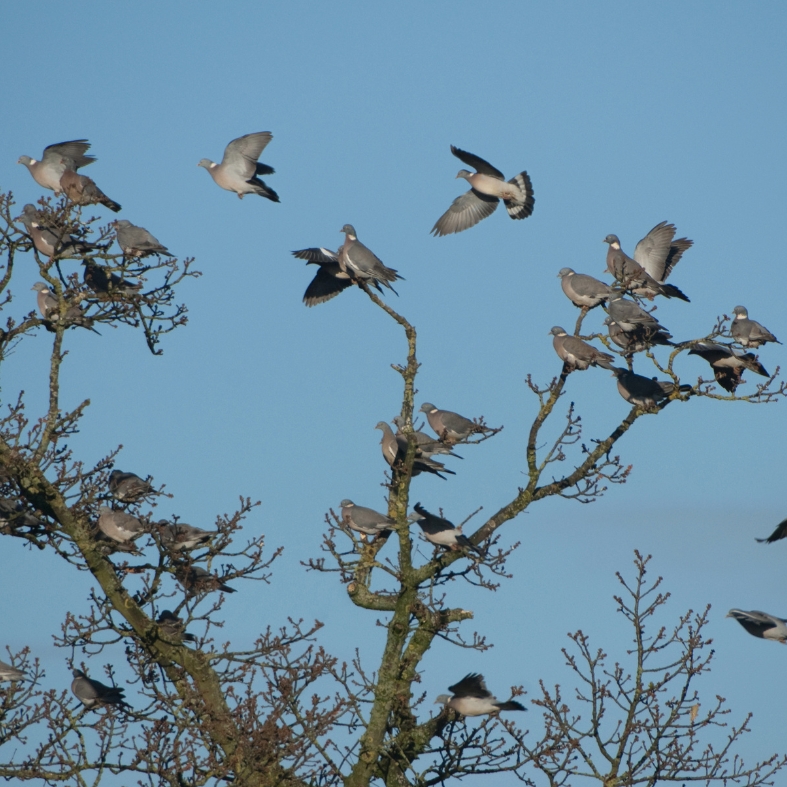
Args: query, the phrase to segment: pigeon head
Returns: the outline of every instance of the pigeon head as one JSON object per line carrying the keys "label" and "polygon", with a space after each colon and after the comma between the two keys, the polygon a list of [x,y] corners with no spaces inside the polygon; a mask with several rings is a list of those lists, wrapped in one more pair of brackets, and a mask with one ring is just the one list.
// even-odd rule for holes
{"label": "pigeon head", "polygon": [[350,224],[345,224],[340,231],[354,237],[358,237],[355,228]]}
{"label": "pigeon head", "polygon": [[50,292],[49,287],[45,283],[41,282],[36,282],[31,289],[38,292]]}
{"label": "pigeon head", "polygon": [[428,403],[423,403],[419,410],[422,412],[427,412],[427,413],[437,409],[435,405],[432,404],[427,402]]}
{"label": "pigeon head", "polygon": [[435,700],[434,704],[447,704],[451,699],[451,695],[441,694]]}
{"label": "pigeon head", "polygon": [[31,164],[35,163],[33,159],[27,155],[23,155],[19,157],[17,164],[23,164],[27,166],[31,165]]}
{"label": "pigeon head", "polygon": [[207,168],[205,169],[210,169],[215,164],[210,159],[204,158],[198,162],[197,166]]}
{"label": "pigeon head", "polygon": [[461,178],[468,179],[474,174],[464,168],[457,173],[456,178]]}
{"label": "pigeon head", "polygon": [[378,429],[385,430],[389,428],[388,424],[384,421],[380,421],[376,424],[375,429]]}
{"label": "pigeon head", "polygon": [[575,272],[574,270],[568,267],[561,268],[557,276],[562,279],[567,276],[574,274]]}
{"label": "pigeon head", "polygon": [[557,336],[564,335],[568,335],[564,328],[557,326],[551,328],[549,334]]}
{"label": "pigeon head", "polygon": [[733,308],[733,313],[736,317],[745,319],[748,318],[748,310],[743,306],[739,305]]}
{"label": "pigeon head", "polygon": [[340,504],[342,508],[354,506],[354,502],[349,499],[343,499]]}
{"label": "pigeon head", "polygon": [[120,220],[115,220],[112,224],[117,228],[126,228],[131,226],[131,222],[127,220],[124,219]]}
{"label": "pigeon head", "polygon": [[620,245],[619,239],[616,235],[612,234],[608,234],[603,241],[603,242],[611,245],[616,244]]}

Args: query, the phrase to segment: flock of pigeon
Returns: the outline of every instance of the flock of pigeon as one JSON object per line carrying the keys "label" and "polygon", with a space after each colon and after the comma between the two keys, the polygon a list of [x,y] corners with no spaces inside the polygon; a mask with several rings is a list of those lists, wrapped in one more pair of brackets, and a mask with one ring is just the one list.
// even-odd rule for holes
{"label": "flock of pigeon", "polygon": [[[604,303],[609,340],[618,347],[629,368],[614,366],[614,357],[558,326],[551,328],[554,349],[569,373],[599,366],[614,373],[620,395],[629,403],[647,410],[658,406],[674,393],[675,384],[633,373],[633,355],[657,345],[674,346],[670,332],[628,295],[651,300],[657,296],[688,301],[686,294],[665,280],[693,242],[685,238],[675,239],[676,227],[663,220],[636,245],[632,258],[623,252],[618,236],[608,235],[607,269],[615,281],[613,286],[564,266],[559,273],[563,293],[585,314]],[[504,174],[480,157],[451,145],[451,153],[476,171],[460,170],[456,177],[469,181],[470,189],[456,198],[431,231],[437,237],[467,230],[492,214],[502,200],[511,219],[529,218],[534,208],[533,184],[525,170],[506,181]],[[292,252],[295,257],[319,268],[302,298],[307,307],[326,302],[354,284],[395,291],[392,284],[403,278],[360,242],[354,226],[344,224],[345,241],[336,252],[320,246]],[[91,145],[84,138],[47,146],[40,160],[19,157],[37,183],[80,206],[100,204],[117,213],[122,207],[77,170],[97,160],[86,154]],[[47,224],[46,213],[27,203],[20,218],[37,251],[48,258],[83,257],[83,281],[92,292],[133,295],[142,288],[84,255],[106,248],[60,232]],[[689,351],[710,363],[717,383],[732,393],[741,382],[744,369],[769,376],[752,350],[778,339],[749,315],[744,306],[736,306],[730,332],[734,345],[695,341]],[[273,134],[261,131],[241,136],[227,144],[221,164],[203,158],[197,166],[205,167],[217,185],[241,197],[251,193],[279,203],[279,197],[259,176],[274,174],[274,168],[257,161]],[[115,507],[101,506],[97,523],[101,536],[116,547],[133,549],[133,541],[144,533],[155,533],[162,548],[176,555],[206,545],[217,533],[177,522],[150,523]],[[434,456],[459,457],[452,449],[475,435],[488,436],[498,431],[427,402],[421,408],[437,437],[415,431],[416,450],[412,473],[455,474]],[[472,672],[436,699],[465,717],[525,708],[517,701],[500,702],[487,690],[482,676]],[[486,552],[462,534],[462,528],[416,504],[407,521],[418,523],[426,540],[442,549],[474,552],[481,561]],[[126,220],[115,220],[115,238],[125,257],[173,256],[149,231]],[[341,502],[341,524],[367,538],[385,534],[396,523],[385,515],[346,499]],[[104,685],[74,668],[71,690],[87,709],[109,704],[128,708],[121,688]],[[728,613],[754,635],[787,643],[787,621],[761,612],[733,610]],[[134,474],[114,470],[109,477],[109,494],[120,504],[135,503],[156,492],[149,482]],[[188,593],[233,592],[220,578],[186,561],[175,573]],[[409,447],[400,417],[393,420],[397,432],[380,420],[382,453],[389,466],[396,467],[403,461]],[[197,639],[184,631],[183,621],[165,609],[156,621],[165,640],[180,643]],[[34,284],[40,313],[45,320],[60,319],[57,298],[44,282]],[[32,516],[13,501],[0,500],[0,521],[21,521]],[[78,303],[67,310],[64,318],[72,324],[92,327]],[[0,680],[23,680],[25,673],[0,661]],[[787,520],[767,540],[787,537]],[[689,394],[692,386],[684,385],[679,392]]]}

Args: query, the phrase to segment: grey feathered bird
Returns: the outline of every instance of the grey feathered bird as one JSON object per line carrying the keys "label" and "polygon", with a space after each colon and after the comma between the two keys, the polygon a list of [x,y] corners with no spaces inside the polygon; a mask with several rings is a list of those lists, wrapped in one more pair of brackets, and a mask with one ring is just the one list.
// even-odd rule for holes
{"label": "grey feathered bird", "polygon": [[[434,454],[443,455],[448,455],[460,459],[464,458],[453,452],[451,447],[441,442],[430,437],[422,431],[417,430],[413,430],[412,433],[416,443],[416,456],[424,456],[430,459]],[[407,439],[407,437],[402,430],[404,423],[402,416],[396,416],[392,421],[397,428],[396,435],[398,441],[400,437]]]}
{"label": "grey feathered bird", "polygon": [[164,638],[174,643],[179,644],[184,641],[198,641],[195,636],[185,631],[185,625],[182,619],[169,610],[162,610],[156,621],[160,631]]}
{"label": "grey feathered bird", "polygon": [[42,521],[28,510],[21,501],[10,498],[0,498],[0,525],[4,525],[13,528],[23,527],[36,529],[43,526]]}
{"label": "grey feathered bird", "polygon": [[353,284],[351,275],[340,267],[337,252],[321,247],[319,248],[310,248],[291,252],[298,259],[307,260],[307,265],[312,264],[320,267],[304,293],[303,302],[309,307],[328,301]]}
{"label": "grey feathered bird", "polygon": [[138,293],[142,288],[142,284],[138,282],[133,282],[123,279],[118,275],[88,258],[80,263],[84,266],[83,277],[84,283],[95,293],[100,295],[107,294],[123,294],[128,295]]}
{"label": "grey feathered bird", "polygon": [[786,537],[787,537],[787,519],[785,519],[780,522],[772,533],[766,538],[761,539],[757,537],[756,541],[763,543],[773,543]]}
{"label": "grey feathered bird", "polygon": [[787,620],[757,610],[747,611],[736,609],[731,609],[727,616],[736,619],[748,633],[756,637],[779,642],[787,645]]}
{"label": "grey feathered bird", "polygon": [[604,240],[609,246],[606,258],[607,269],[625,288],[647,297],[654,297],[657,293],[669,298],[676,297],[688,302],[689,298],[676,287],[670,284],[665,284],[658,281],[635,259],[631,258],[622,251],[619,238],[613,234],[608,234]]}
{"label": "grey feathered bird", "polygon": [[245,194],[255,194],[266,198],[274,202],[280,202],[278,194],[257,176],[274,174],[275,169],[256,160],[274,136],[268,131],[247,134],[231,141],[225,149],[222,161],[218,164],[206,158],[201,159],[197,166],[205,167],[217,185],[226,190],[235,192],[241,200]]}
{"label": "grey feathered bird", "polygon": [[734,317],[730,329],[731,335],[735,341],[745,347],[749,347],[756,348],[768,342],[773,342],[781,344],[772,333],[762,326],[759,322],[749,319],[747,309],[743,306],[738,305],[733,310]]}
{"label": "grey feathered bird", "polygon": [[565,295],[578,307],[588,309],[597,306],[610,298],[612,290],[607,284],[589,275],[577,273],[569,267],[564,267],[559,271],[558,276],[561,280],[561,287]]}
{"label": "grey feathered bird", "polygon": [[123,502],[135,502],[156,492],[148,481],[131,472],[126,472],[115,469],[110,474],[108,481],[109,490],[112,496],[117,500]]}
{"label": "grey feathered bird", "polygon": [[102,505],[99,509],[98,528],[110,539],[120,543],[126,543],[139,537],[145,532],[146,526],[141,520],[123,511],[115,510]]}
{"label": "grey feathered bird", "polygon": [[58,195],[62,189],[60,181],[62,176],[67,169],[75,171],[96,161],[96,157],[84,155],[90,147],[90,143],[84,139],[51,144],[45,148],[41,160],[36,160],[26,155],[20,156],[17,163],[25,165],[39,185],[52,190]]}
{"label": "grey feathered bird", "polygon": [[0,660],[0,681],[20,681],[26,679],[26,674],[25,672],[14,667]]}
{"label": "grey feathered bird", "polygon": [[173,257],[166,247],[161,244],[151,233],[144,228],[133,224],[127,220],[117,220],[113,222],[116,229],[116,236],[118,244],[125,255],[135,257],[140,259],[153,254]]}
{"label": "grey feathered bird", "polygon": [[43,224],[41,212],[32,204],[26,204],[19,218],[23,223],[37,251],[50,258],[56,255],[61,258],[68,258],[82,255],[103,247],[83,241],[71,235],[56,231]]}
{"label": "grey feathered bird", "polygon": [[125,689],[115,686],[109,686],[86,676],[84,672],[78,669],[73,669],[72,674],[74,678],[71,685],[71,691],[82,704],[89,709],[102,706],[116,705],[122,708],[128,708],[132,707],[125,701],[124,695]]}
{"label": "grey feathered bird", "polygon": [[414,507],[414,512],[408,517],[409,521],[415,522],[421,527],[424,537],[432,544],[454,551],[464,548],[472,550],[478,554],[481,558],[485,558],[485,552],[479,547],[473,544],[462,532],[462,526],[458,527],[448,520],[430,513],[417,502]]}
{"label": "grey feathered bird", "polygon": [[[37,292],[37,303],[39,311],[43,319],[51,323],[59,321],[61,317],[57,299],[46,283],[36,282],[31,289]],[[63,320],[65,325],[75,325],[93,330],[93,321],[85,315],[83,310],[79,304],[73,304],[67,307]]]}
{"label": "grey feathered bird", "polygon": [[470,673],[457,683],[449,687],[450,695],[444,694],[437,697],[435,704],[445,704],[464,716],[476,716],[495,713],[502,711],[523,711],[527,710],[522,704],[514,700],[503,702],[498,701],[486,687],[483,676],[477,673]]}
{"label": "grey feathered bird", "polygon": [[69,200],[76,205],[85,206],[96,204],[101,204],[113,211],[118,213],[121,209],[121,205],[110,198],[101,190],[91,178],[81,175],[71,169],[66,169],[60,179],[61,190],[65,193]]}
{"label": "grey feathered bird", "polygon": [[492,430],[451,411],[440,410],[433,404],[427,402],[421,405],[420,411],[425,413],[429,424],[442,442],[452,445],[462,441],[474,434],[484,434]]}
{"label": "grey feathered bird", "polygon": [[[671,395],[676,387],[672,381],[661,381],[636,374],[626,369],[617,367],[612,371],[617,380],[617,386],[620,394],[627,402],[645,409],[652,409]],[[679,386],[680,393],[688,393],[692,387],[684,384]]]}
{"label": "grey feathered bird", "polygon": [[501,198],[503,200],[509,215],[513,219],[524,219],[532,214],[534,206],[533,186],[527,172],[523,171],[506,182],[503,173],[482,158],[451,145],[452,154],[476,170],[475,174],[462,168],[455,177],[462,178],[469,182],[471,189],[454,200],[448,210],[438,219],[430,233],[436,236],[441,236],[466,230],[492,214],[496,209]]}
{"label": "grey feathered bird", "polygon": [[[404,435],[396,436],[386,422],[380,420],[374,428],[382,430],[381,446],[383,455],[386,461],[392,468],[404,461],[408,448],[408,441]],[[454,471],[447,469],[444,464],[423,454],[419,455],[416,448],[416,456],[413,463],[411,475],[415,477],[422,472],[427,472],[445,479],[442,473],[456,475]]]}
{"label": "grey feathered bird", "polygon": [[699,342],[689,350],[689,355],[693,354],[701,357],[709,363],[713,370],[716,381],[726,390],[732,393],[743,382],[742,377],[743,371],[747,369],[762,376],[770,376],[758,359],[756,355],[744,352],[728,346],[710,342]]}
{"label": "grey feathered bird", "polygon": [[656,281],[663,284],[686,251],[693,245],[693,241],[686,238],[674,239],[676,228],[674,224],[662,221],[650,230],[646,236],[637,243],[633,256],[634,260]]}
{"label": "grey feathered bird", "polygon": [[369,536],[377,536],[392,528],[395,524],[393,519],[370,508],[357,505],[349,499],[345,499],[340,502],[341,510],[341,522],[354,531]]}
{"label": "grey feathered bird", "polygon": [[227,593],[233,593],[237,591],[230,587],[223,582],[223,578],[209,572],[200,566],[179,566],[175,572],[175,576],[184,588],[188,595],[199,595],[218,590]]}
{"label": "grey feathered bird", "polygon": [[645,325],[635,325],[629,331],[624,328],[610,316],[606,316],[603,324],[607,326],[610,339],[622,349],[626,355],[644,351],[655,345],[663,345],[674,346],[671,335],[663,329]]}
{"label": "grey feathered bird", "polygon": [[217,535],[219,531],[209,531],[198,528],[185,523],[170,523],[165,520],[160,520],[157,525],[162,545],[172,551],[187,551],[206,544]]}
{"label": "grey feathered bird", "polygon": [[601,351],[575,336],[571,336],[561,326],[554,326],[549,333],[553,336],[553,346],[560,359],[572,370],[587,370],[591,365],[600,366],[609,370],[615,369],[612,363],[614,356]]}
{"label": "grey feathered bird", "polygon": [[356,231],[352,225],[346,223],[341,230],[345,235],[345,241],[339,249],[337,255],[340,269],[354,280],[372,283],[382,293],[381,285],[387,287],[399,295],[390,283],[402,278],[395,269],[389,268],[367,247],[358,240]]}
{"label": "grey feathered bird", "polygon": [[615,294],[610,299],[608,305],[608,314],[626,331],[632,331],[642,326],[653,332],[662,331],[669,333],[667,329],[663,326],[648,312],[639,307],[635,302]]}

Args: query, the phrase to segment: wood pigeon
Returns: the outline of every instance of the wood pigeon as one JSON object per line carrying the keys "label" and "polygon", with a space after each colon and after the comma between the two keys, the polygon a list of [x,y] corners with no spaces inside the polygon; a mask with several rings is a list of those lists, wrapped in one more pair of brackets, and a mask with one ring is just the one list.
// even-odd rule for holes
{"label": "wood pigeon", "polygon": [[634,326],[631,330],[626,330],[610,316],[606,316],[603,324],[607,326],[610,339],[622,349],[626,355],[644,351],[656,345],[676,346],[670,341],[672,335],[662,329],[644,325]]}
{"label": "wood pigeon", "polygon": [[91,709],[101,706],[116,705],[122,708],[131,708],[129,704],[125,702],[123,688],[115,686],[109,686],[88,677],[80,669],[73,669],[72,674],[74,678],[71,685],[71,691],[86,708]]}
{"label": "wood pigeon", "polygon": [[345,499],[340,502],[342,523],[354,531],[366,536],[377,536],[385,533],[396,525],[394,520],[387,516],[367,507],[359,506],[349,499]]}
{"label": "wood pigeon", "polygon": [[352,225],[346,223],[341,230],[345,235],[345,241],[339,249],[337,255],[340,269],[354,280],[372,283],[382,293],[381,285],[387,287],[398,295],[390,283],[402,278],[395,269],[386,267],[382,262],[371,250],[358,240],[356,231]]}
{"label": "wood pigeon", "polygon": [[633,301],[622,297],[617,293],[610,298],[608,305],[608,314],[626,331],[632,331],[639,327],[644,327],[652,331],[663,331],[669,333],[667,329],[663,326],[648,312],[644,310]]}
{"label": "wood pigeon", "polygon": [[266,131],[247,134],[231,141],[225,149],[222,161],[219,165],[206,158],[201,159],[197,166],[205,167],[217,185],[226,190],[235,192],[241,200],[245,194],[255,194],[275,202],[280,202],[279,195],[256,176],[274,174],[275,170],[271,167],[257,161],[260,154],[273,137],[271,133]]}
{"label": "wood pigeon", "polygon": [[[443,455],[449,455],[455,458],[462,459],[464,458],[453,452],[450,446],[432,438],[420,430],[413,430],[412,433],[415,439],[416,445],[416,456],[419,457],[423,456],[429,458],[436,454]],[[402,416],[397,416],[392,420],[397,429],[396,434],[398,443],[400,436],[407,440],[407,437],[402,430],[404,423]]]}
{"label": "wood pigeon", "polygon": [[116,229],[117,242],[125,256],[132,256],[140,259],[153,254],[173,257],[166,247],[161,244],[151,233],[144,228],[133,224],[127,220],[117,220],[113,222]]}
{"label": "wood pigeon", "polygon": [[0,660],[0,681],[20,681],[26,679],[26,673]]}
{"label": "wood pigeon", "polygon": [[177,644],[187,641],[195,642],[198,639],[193,635],[185,631],[185,625],[182,620],[169,610],[162,610],[156,621],[163,638]]}
{"label": "wood pigeon", "polygon": [[484,434],[492,430],[468,419],[454,412],[441,410],[434,405],[428,402],[421,405],[420,412],[424,412],[431,427],[441,441],[451,445],[464,441],[473,434]]}
{"label": "wood pigeon", "polygon": [[79,174],[71,169],[66,169],[60,179],[61,189],[72,203],[81,206],[86,206],[96,204],[101,204],[113,211],[118,213],[121,209],[121,205],[108,197],[95,183],[91,178]]}
{"label": "wood pigeon", "polygon": [[765,377],[770,376],[758,359],[756,355],[744,352],[728,346],[710,342],[699,342],[690,349],[688,354],[698,355],[707,361],[713,369],[716,381],[727,391],[733,393],[742,381],[742,373],[746,369]]}
{"label": "wood pigeon", "polygon": [[219,531],[208,531],[180,522],[173,524],[161,519],[157,524],[162,545],[171,551],[187,551],[206,544],[217,535]]}
{"label": "wood pigeon", "polygon": [[599,366],[611,370],[615,368],[612,363],[614,356],[599,350],[575,336],[571,336],[562,327],[556,326],[551,329],[550,333],[553,337],[553,346],[558,356],[568,367],[570,371],[588,369],[590,365]]}
{"label": "wood pigeon", "polygon": [[134,283],[124,279],[108,269],[95,263],[93,259],[87,258],[80,263],[84,266],[83,277],[84,283],[95,293],[100,295],[109,294],[120,294],[131,295],[139,293],[142,288],[142,284],[138,282]]}
{"label": "wood pigeon", "polygon": [[23,527],[36,529],[43,526],[43,522],[33,514],[29,512],[21,501],[10,498],[0,498],[0,525],[7,526],[14,528]]}
{"label": "wood pigeon", "polygon": [[98,526],[102,533],[112,540],[121,543],[129,542],[144,534],[147,526],[141,520],[123,511],[114,510],[106,506],[100,506],[99,511]]}
{"label": "wood pigeon", "polygon": [[[617,385],[620,395],[628,402],[643,409],[652,409],[671,395],[676,387],[672,381],[661,381],[636,374],[626,369],[615,367],[612,374],[617,378]],[[679,385],[679,392],[688,394],[692,389],[692,385]]]}
{"label": "wood pigeon", "polygon": [[532,184],[527,172],[523,171],[508,181],[502,173],[482,158],[451,145],[451,153],[462,161],[475,169],[475,174],[462,168],[455,178],[463,178],[469,182],[471,189],[454,200],[448,210],[438,220],[430,232],[437,237],[466,230],[492,214],[496,209],[501,198],[503,200],[509,215],[513,219],[525,219],[533,213],[534,201]]}
{"label": "wood pigeon", "polygon": [[238,592],[224,583],[222,578],[209,572],[200,566],[179,566],[175,572],[175,576],[184,588],[189,596],[194,595],[200,595],[217,590],[227,593]]}
{"label": "wood pigeon", "polygon": [[785,519],[780,522],[772,533],[766,538],[755,540],[761,543],[773,543],[786,537],[787,537],[787,519]]}
{"label": "wood pigeon", "polygon": [[674,239],[677,230],[674,224],[662,221],[649,231],[647,235],[637,243],[633,256],[635,261],[656,281],[663,284],[685,252],[693,245],[693,241],[686,238]]}
{"label": "wood pigeon", "polygon": [[787,620],[757,610],[747,611],[736,609],[731,609],[727,616],[736,619],[748,633],[756,637],[779,642],[787,645]]}
{"label": "wood pigeon", "polygon": [[18,160],[17,164],[24,164],[39,185],[52,190],[58,195],[62,189],[60,181],[62,176],[67,169],[75,171],[96,161],[96,157],[85,155],[91,144],[85,139],[62,142],[50,145],[45,148],[40,162],[23,154]]}
{"label": "wood pigeon", "polygon": [[351,276],[340,266],[336,252],[321,247],[319,248],[310,248],[291,252],[298,259],[307,260],[307,265],[312,264],[320,267],[305,292],[303,298],[304,304],[309,307],[328,301],[353,284]]}
{"label": "wood pigeon", "polygon": [[33,204],[25,204],[20,218],[37,251],[45,256],[50,258],[56,255],[61,258],[73,258],[105,247],[83,241],[71,235],[59,233],[48,227],[42,222],[42,214]]}
{"label": "wood pigeon", "polygon": [[749,319],[747,309],[743,306],[738,305],[733,310],[734,317],[730,329],[731,335],[735,341],[745,347],[749,347],[756,348],[768,342],[773,342],[781,344],[772,333],[765,328],[758,322]]}
{"label": "wood pigeon", "polygon": [[483,676],[477,673],[470,673],[457,683],[449,687],[450,694],[444,694],[437,697],[434,703],[447,705],[463,716],[476,716],[495,713],[502,711],[523,711],[527,710],[522,704],[514,700],[503,702],[498,701],[486,687]]}
{"label": "wood pigeon", "polygon": [[[37,303],[41,317],[51,323],[60,321],[60,313],[57,299],[46,283],[36,282],[31,289],[37,292]],[[64,325],[74,325],[90,329],[97,333],[92,327],[93,321],[87,317],[79,304],[73,304],[67,307],[64,319]]]}
{"label": "wood pigeon", "polygon": [[117,500],[121,502],[135,502],[156,492],[148,481],[143,479],[134,473],[121,471],[115,468],[110,474],[108,482],[110,494]]}
{"label": "wood pigeon", "polygon": [[432,514],[422,507],[419,502],[414,505],[414,512],[408,517],[409,521],[415,522],[420,526],[427,541],[431,543],[449,550],[454,551],[464,548],[472,550],[478,554],[482,559],[486,556],[484,551],[479,547],[473,544],[467,537],[463,535],[461,526],[457,527],[448,520]]}
{"label": "wood pigeon", "polygon": [[[380,420],[374,428],[382,430],[381,446],[383,455],[386,461],[392,468],[404,461],[408,447],[408,440],[403,434],[397,437],[386,422]],[[422,472],[426,472],[437,475],[445,480],[443,473],[455,475],[454,471],[447,469],[444,464],[425,455],[419,455],[416,447],[416,456],[413,463],[411,474],[413,478]]]}
{"label": "wood pigeon", "polygon": [[610,297],[612,290],[607,284],[589,275],[577,273],[569,267],[564,267],[559,271],[558,276],[561,280],[561,287],[565,295],[579,308],[590,309],[606,301]]}

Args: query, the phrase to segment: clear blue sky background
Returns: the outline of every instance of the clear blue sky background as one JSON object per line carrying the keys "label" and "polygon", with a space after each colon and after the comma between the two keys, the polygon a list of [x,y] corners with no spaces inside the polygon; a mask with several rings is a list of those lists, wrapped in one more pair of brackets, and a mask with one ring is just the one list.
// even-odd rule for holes
{"label": "clear blue sky background", "polygon": [[[787,8],[781,3],[315,3],[48,3],[5,7],[0,52],[4,130],[0,143],[0,183],[22,206],[42,193],[16,158],[62,140],[87,137],[98,160],[87,172],[123,209],[121,216],[147,228],[179,256],[194,255],[203,277],[182,287],[190,324],[164,341],[164,357],[154,358],[130,329],[70,333],[62,400],[70,407],[89,396],[92,403],[72,447],[90,464],[122,442],[119,468],[152,474],[176,496],[158,510],[206,528],[244,494],[263,501],[246,522],[246,531],[286,548],[269,587],[251,582],[225,604],[226,636],[245,648],[260,630],[289,616],[323,620],[327,648],[348,661],[357,646],[373,669],[382,639],[373,614],[354,609],[332,575],[306,574],[299,561],[319,555],[325,512],[345,497],[384,510],[383,465],[374,424],[398,412],[401,379],[389,366],[405,359],[400,330],[356,289],[312,310],[300,302],[313,271],[289,256],[292,249],[341,244],[340,226],[351,221],[364,242],[407,279],[390,299],[419,329],[419,406],[422,400],[506,426],[504,432],[451,463],[457,477],[415,479],[412,498],[458,522],[480,505],[490,515],[524,484],[524,441],[536,407],[523,378],[546,382],[561,369],[547,334],[552,325],[572,326],[577,312],[561,293],[556,273],[563,265],[601,277],[608,233],[617,233],[627,251],[662,219],[696,242],[671,278],[692,302],[659,301],[658,317],[680,340],[707,334],[718,316],[740,303],[779,337],[787,337],[784,301],[785,124]],[[615,449],[635,468],[629,482],[589,507],[558,499],[539,504],[503,529],[502,543],[522,542],[509,564],[514,576],[495,594],[457,586],[449,601],[475,611],[474,628],[496,645],[484,655],[438,643],[423,663],[423,688],[433,697],[470,670],[484,672],[492,689],[571,682],[560,653],[568,632],[581,628],[617,660],[629,645],[628,632],[614,612],[615,570],[631,575],[632,549],[654,554],[652,566],[671,590],[670,617],[711,604],[716,667],[700,684],[709,705],[716,693],[728,698],[734,722],[753,710],[753,730],[741,750],[750,761],[785,748],[785,648],[753,639],[724,615],[731,606],[785,614],[785,544],[755,544],[785,516],[785,405],[759,406],[695,400],[640,421]],[[66,655],[50,643],[66,612],[83,613],[91,581],[54,558],[5,539],[0,569],[14,601],[3,605],[2,645],[30,646],[47,668],[47,685],[67,687]],[[463,188],[449,144],[480,154],[509,175],[526,168],[535,186],[535,214],[525,222],[511,222],[502,210],[467,232],[436,240],[428,230]],[[274,133],[262,159],[277,169],[268,180],[282,204],[222,192],[196,164],[203,156],[218,160],[230,139],[261,129]],[[583,417],[586,440],[605,436],[629,411],[606,371],[573,374],[566,389]],[[23,345],[2,368],[3,399],[27,391],[30,417],[42,411],[50,337],[43,332]],[[17,298],[5,311],[17,318],[32,308],[33,261],[11,284]],[[689,383],[710,370],[699,358],[682,358],[677,370]],[[784,348],[769,344],[759,356],[769,370],[785,362]],[[598,330],[603,314],[594,313],[586,325]]]}

